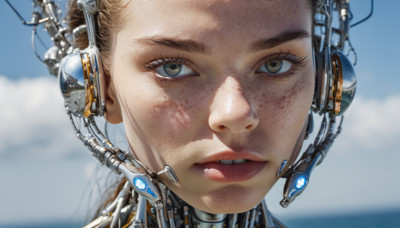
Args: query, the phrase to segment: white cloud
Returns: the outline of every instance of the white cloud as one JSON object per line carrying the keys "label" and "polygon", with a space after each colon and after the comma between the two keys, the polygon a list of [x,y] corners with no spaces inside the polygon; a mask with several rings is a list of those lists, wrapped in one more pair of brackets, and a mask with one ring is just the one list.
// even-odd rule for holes
{"label": "white cloud", "polygon": [[383,99],[366,99],[362,97],[355,99],[353,104],[345,115],[345,120],[343,133],[340,137],[342,142],[341,148],[355,148],[367,152],[371,152],[385,150],[389,150],[398,151],[398,149],[400,138],[400,94],[389,96]]}
{"label": "white cloud", "polygon": [[0,77],[0,107],[2,107],[0,114],[0,137],[1,141],[0,146],[0,156],[2,159],[22,156],[63,158],[71,156],[75,156],[82,152],[84,148],[75,136],[64,109],[63,101],[57,85],[57,79],[49,77],[25,78],[18,80],[11,80],[5,77]]}

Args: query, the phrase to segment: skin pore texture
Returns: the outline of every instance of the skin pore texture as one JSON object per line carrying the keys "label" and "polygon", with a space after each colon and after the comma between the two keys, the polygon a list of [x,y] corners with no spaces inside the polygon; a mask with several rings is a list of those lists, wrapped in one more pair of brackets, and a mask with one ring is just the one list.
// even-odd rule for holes
{"label": "skin pore texture", "polygon": [[[234,213],[246,211],[254,207],[260,202],[277,180],[276,171],[283,160],[294,161],[298,154],[303,141],[305,128],[314,90],[314,79],[311,40],[311,9],[309,0],[273,0],[253,1],[231,0],[154,0],[150,1],[139,0],[129,3],[123,12],[125,20],[112,35],[111,65],[107,66],[110,76],[108,88],[107,111],[106,117],[109,122],[116,123],[123,121],[129,145],[139,160],[157,173],[166,165],[171,166],[180,180],[177,184],[164,183],[190,205],[210,213]],[[218,160],[246,159],[245,163],[237,165],[221,165]]]}

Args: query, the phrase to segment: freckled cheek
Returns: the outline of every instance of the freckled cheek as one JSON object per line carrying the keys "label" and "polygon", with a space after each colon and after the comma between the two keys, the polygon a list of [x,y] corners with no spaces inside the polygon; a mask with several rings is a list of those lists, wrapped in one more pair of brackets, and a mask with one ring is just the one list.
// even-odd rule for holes
{"label": "freckled cheek", "polygon": [[283,134],[288,131],[293,132],[301,129],[305,117],[311,106],[314,88],[314,81],[312,71],[305,71],[302,76],[295,80],[289,85],[281,87],[274,87],[266,86],[259,89],[260,92],[256,94],[255,99],[257,106],[257,113],[261,121],[260,123],[275,129],[274,136],[279,135],[279,131]]}
{"label": "freckled cheek", "polygon": [[293,97],[291,94],[287,94],[287,91],[283,91],[277,92],[267,90],[263,90],[255,96],[255,102],[257,105],[257,114],[261,120],[267,120],[267,122],[279,122],[285,119],[288,114],[293,107]]}

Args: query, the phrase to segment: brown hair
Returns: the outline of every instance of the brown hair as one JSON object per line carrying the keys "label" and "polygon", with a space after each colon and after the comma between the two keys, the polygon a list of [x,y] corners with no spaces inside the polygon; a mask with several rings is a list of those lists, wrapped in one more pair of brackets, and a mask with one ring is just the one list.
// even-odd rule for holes
{"label": "brown hair", "polygon": [[[96,27],[96,39],[97,45],[102,55],[102,59],[104,66],[105,70],[109,71],[110,63],[110,58],[112,33],[120,28],[117,26],[122,24],[123,18],[122,10],[127,7],[127,5],[132,1],[120,0],[100,0],[99,3],[99,12],[97,16]],[[68,24],[71,32],[75,28],[85,23],[84,15],[82,11],[78,8],[77,4],[77,0],[71,0],[69,3],[69,9],[67,17]],[[75,41],[75,45],[81,49],[85,49],[88,45],[88,40],[87,33],[82,33]]]}

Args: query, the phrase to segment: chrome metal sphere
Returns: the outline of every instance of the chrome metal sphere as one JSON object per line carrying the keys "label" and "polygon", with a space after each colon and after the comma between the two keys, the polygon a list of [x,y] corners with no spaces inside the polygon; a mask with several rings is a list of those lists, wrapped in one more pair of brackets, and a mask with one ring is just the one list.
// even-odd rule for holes
{"label": "chrome metal sphere", "polygon": [[349,60],[343,53],[338,51],[338,52],[334,53],[339,57],[341,64],[341,70],[343,77],[342,88],[342,92],[340,104],[340,112],[336,115],[340,115],[345,112],[352,102],[355,95],[357,84],[356,75],[354,70],[353,65]]}
{"label": "chrome metal sphere", "polygon": [[70,111],[76,116],[82,116],[84,111],[86,100],[85,85],[80,52],[75,52],[70,54],[69,54],[63,59],[61,63],[58,77],[59,79],[59,84],[61,92],[64,98],[66,108]]}

